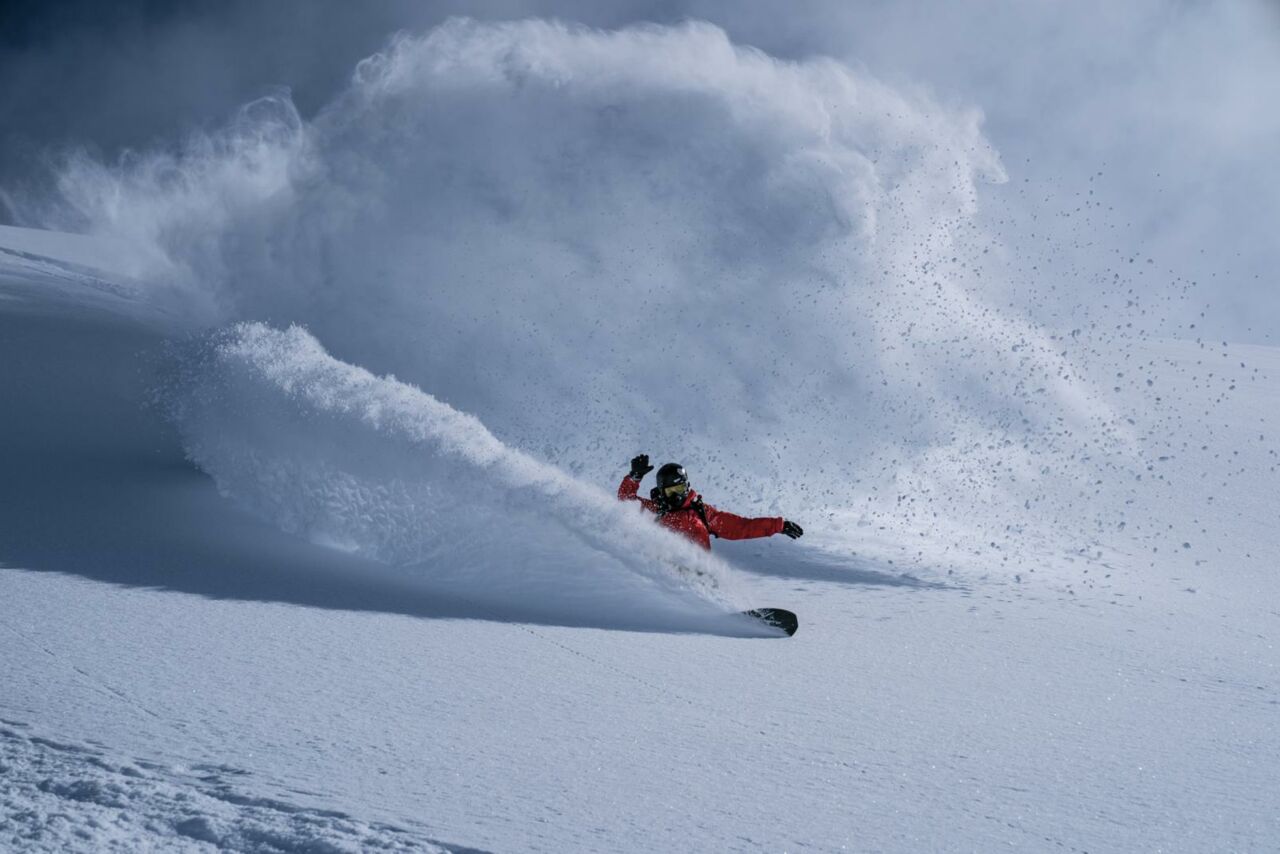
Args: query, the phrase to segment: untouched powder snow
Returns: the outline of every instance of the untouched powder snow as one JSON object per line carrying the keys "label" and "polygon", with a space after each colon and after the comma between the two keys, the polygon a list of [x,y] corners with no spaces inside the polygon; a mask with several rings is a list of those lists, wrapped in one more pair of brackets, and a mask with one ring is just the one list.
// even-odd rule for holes
{"label": "untouched powder snow", "polygon": [[[40,850],[995,850],[1268,850],[1280,842],[1277,467],[1280,349],[1151,337],[1139,312],[1085,307],[1062,328],[1042,326],[999,297],[1023,247],[1003,244],[985,226],[1005,175],[975,112],[941,105],[829,60],[785,62],[734,44],[710,24],[598,31],[536,20],[492,25],[459,19],[420,35],[402,35],[356,68],[347,91],[307,119],[282,95],[248,104],[226,127],[113,164],[73,158],[47,220],[84,233],[0,228],[0,848]],[[681,458],[699,490],[725,509],[796,518],[807,536],[688,547],[612,496],[632,454]],[[796,609],[801,632],[785,641],[732,612],[753,605]]]}

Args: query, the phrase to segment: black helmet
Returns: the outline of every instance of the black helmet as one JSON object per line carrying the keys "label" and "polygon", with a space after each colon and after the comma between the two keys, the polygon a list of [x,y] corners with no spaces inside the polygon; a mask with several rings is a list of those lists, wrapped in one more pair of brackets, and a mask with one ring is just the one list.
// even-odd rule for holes
{"label": "black helmet", "polygon": [[656,476],[657,486],[661,489],[666,489],[667,487],[679,484],[688,484],[688,480],[686,472],[683,466],[678,463],[670,462],[659,468]]}
{"label": "black helmet", "polygon": [[689,490],[687,475],[684,468],[680,464],[672,462],[664,465],[657,472],[657,485],[651,492],[651,498],[665,508],[676,509],[682,505]]}

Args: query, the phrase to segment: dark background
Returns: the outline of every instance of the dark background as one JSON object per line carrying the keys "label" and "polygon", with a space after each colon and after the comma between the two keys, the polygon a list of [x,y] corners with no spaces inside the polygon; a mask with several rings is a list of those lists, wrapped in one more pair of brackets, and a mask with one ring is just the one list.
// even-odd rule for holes
{"label": "dark background", "polygon": [[[984,132],[1003,158],[1013,187],[1024,186],[1042,210],[1011,210],[1002,217],[1056,231],[1056,245],[1077,252],[1076,267],[1103,270],[1122,256],[1150,256],[1163,282],[1196,282],[1193,316],[1212,336],[1269,344],[1280,325],[1280,243],[1273,238],[1280,207],[1280,2],[1269,0],[1212,3],[1163,0],[1024,2],[905,0],[790,0],[776,3],[727,0],[209,0],[0,0],[0,224],[41,225],[39,209],[63,153],[79,147],[111,163],[128,149],[172,144],[193,129],[219,127],[239,105],[285,86],[304,117],[312,115],[344,84],[358,60],[376,51],[399,28],[419,32],[455,14],[494,19],[552,17],[607,28],[643,21],[667,23],[698,17],[724,28],[732,40],[786,59],[825,54],[870,72],[900,89],[924,90],[946,105],[981,110]],[[1080,227],[1071,216],[1085,195],[1106,215]],[[1006,192],[1005,211],[1021,202]]]}

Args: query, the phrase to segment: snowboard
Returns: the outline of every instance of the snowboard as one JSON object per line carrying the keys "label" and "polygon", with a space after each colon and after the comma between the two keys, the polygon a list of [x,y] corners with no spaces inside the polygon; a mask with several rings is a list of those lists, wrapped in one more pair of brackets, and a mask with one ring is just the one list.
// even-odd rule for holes
{"label": "snowboard", "polygon": [[794,635],[798,628],[798,617],[794,612],[779,608],[760,608],[741,612],[746,616],[759,620],[775,628],[782,630],[789,637]]}

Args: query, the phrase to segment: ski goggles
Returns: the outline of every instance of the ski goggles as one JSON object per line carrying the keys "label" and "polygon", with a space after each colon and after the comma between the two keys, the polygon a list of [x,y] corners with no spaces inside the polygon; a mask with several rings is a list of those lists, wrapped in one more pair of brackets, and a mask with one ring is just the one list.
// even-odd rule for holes
{"label": "ski goggles", "polygon": [[661,494],[666,497],[683,496],[687,494],[688,490],[688,484],[681,482],[662,488]]}

